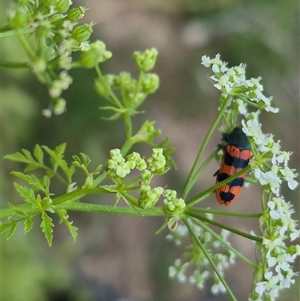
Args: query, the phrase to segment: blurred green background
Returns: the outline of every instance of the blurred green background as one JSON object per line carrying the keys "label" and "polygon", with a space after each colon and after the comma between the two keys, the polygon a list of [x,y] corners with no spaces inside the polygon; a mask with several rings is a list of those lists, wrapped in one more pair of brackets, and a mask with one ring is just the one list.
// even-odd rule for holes
{"label": "blurred green background", "polygon": [[[216,112],[218,91],[213,88],[208,78],[209,70],[201,65],[201,55],[215,56],[218,52],[231,65],[246,63],[248,77],[262,77],[266,95],[274,95],[274,105],[280,108],[280,114],[262,114],[263,132],[273,132],[281,142],[283,149],[293,151],[290,167],[299,169],[299,5],[297,0],[287,1],[189,0],[90,0],[84,22],[95,22],[93,38],[103,40],[114,57],[100,66],[105,73],[117,73],[124,70],[137,74],[132,59],[133,51],[154,47],[158,49],[159,56],[155,72],[160,76],[161,84],[158,92],[150,97],[143,107],[147,114],[137,116],[134,121],[136,131],[145,119],[156,120],[156,127],[163,131],[163,138],[168,135],[173,146],[177,148],[174,158],[179,170],[170,172],[159,185],[180,191],[191,166],[192,161]],[[79,229],[77,243],[73,243],[65,227],[56,223],[53,246],[49,248],[39,228],[40,221],[36,218],[33,231],[25,235],[20,227],[9,241],[1,236],[1,296],[3,301],[79,301],[83,300],[98,301],[134,300],[139,301],[204,301],[229,300],[226,295],[213,296],[210,292],[211,282],[203,291],[168,279],[168,268],[181,253],[165,240],[166,231],[158,235],[153,235],[163,222],[161,218],[135,218],[70,212],[71,218]],[[123,121],[108,122],[101,119],[104,113],[97,108],[104,103],[93,91],[94,71],[71,71],[74,81],[70,89],[62,95],[67,99],[68,110],[65,114],[47,119],[41,115],[41,110],[47,107],[49,100],[46,89],[28,71],[1,69],[1,157],[24,148],[32,150],[36,143],[53,147],[67,141],[67,157],[84,152],[90,156],[95,167],[106,158],[110,149],[121,146],[124,141]],[[251,285],[251,270],[238,261],[226,274],[228,282],[238,300],[247,300]],[[10,170],[22,168],[10,162],[2,161],[1,206],[5,206],[7,202],[16,203],[22,201],[14,190]],[[259,191],[253,187],[244,190],[238,201],[230,210],[259,211]],[[1,55],[3,60],[19,60],[24,55],[16,40],[6,39],[1,42]],[[237,237],[232,236],[232,244],[253,260],[254,245]],[[215,180],[212,176],[218,166],[214,162],[194,192],[207,188]],[[294,218],[299,217],[299,189],[293,191],[283,188],[283,195],[294,204],[296,212]],[[299,301],[299,278],[291,290],[283,293],[280,300]],[[223,220],[227,223],[245,231],[258,230],[258,225],[252,221],[241,225],[238,220]],[[1,25],[5,24],[5,9],[9,2],[2,0]],[[203,205],[220,208],[212,195]],[[216,135],[210,145],[211,151],[220,140],[220,135]],[[76,0],[73,5],[86,5],[86,1]],[[95,196],[90,201],[100,202]]]}

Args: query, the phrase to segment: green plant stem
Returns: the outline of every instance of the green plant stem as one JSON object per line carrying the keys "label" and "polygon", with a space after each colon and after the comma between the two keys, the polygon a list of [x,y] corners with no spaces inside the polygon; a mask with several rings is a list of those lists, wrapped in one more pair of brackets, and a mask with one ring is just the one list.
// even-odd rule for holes
{"label": "green plant stem", "polygon": [[18,62],[20,63],[14,62],[10,62],[0,61],[0,67],[9,68],[19,68],[17,69],[24,68],[29,68],[28,63],[26,62]]}
{"label": "green plant stem", "polygon": [[[129,140],[132,136],[132,123],[131,118],[130,111],[126,110],[127,111],[123,114],[124,118],[125,127],[126,135],[126,139]],[[124,155],[126,154],[121,153]]]}
{"label": "green plant stem", "polygon": [[[163,207],[158,207],[150,209],[144,210],[140,208],[137,209],[128,207],[116,206],[102,205],[83,203],[76,201],[87,195],[94,194],[112,194],[103,188],[86,188],[84,189],[78,189],[61,196],[52,199],[52,204],[61,208],[69,210],[101,213],[112,214],[119,214],[141,216],[164,216],[166,215],[162,208]],[[32,208],[32,204],[28,203],[20,203],[22,204],[14,205],[14,207],[23,211],[28,214],[36,212],[36,208]],[[2,219],[15,215],[15,211],[10,207],[1,208],[0,217]],[[124,196],[128,198],[127,194]]]}
{"label": "green plant stem", "polygon": [[251,168],[251,167],[249,164],[248,166],[233,175],[222,181],[205,190],[199,194],[186,201],[186,205],[189,206],[190,206],[205,199],[205,198],[218,188],[231,181],[237,178],[243,174],[249,172]]}
{"label": "green plant stem", "polygon": [[193,240],[201,250],[209,262],[211,266],[221,282],[224,286],[229,296],[233,301],[237,301],[237,300],[230,289],[226,282],[224,278],[219,271],[217,267],[213,261],[209,254],[205,248],[202,244],[195,232],[194,232],[187,219],[183,217],[183,221],[188,229],[189,232],[193,239]]}
{"label": "green plant stem", "polygon": [[122,145],[124,146],[122,146],[120,151],[121,151],[122,156],[125,156],[129,151],[134,143],[134,138],[133,140],[131,136],[130,138],[126,139],[125,143]]}
{"label": "green plant stem", "polygon": [[[83,189],[77,189],[75,190],[58,197],[52,199],[52,203],[53,205],[57,205],[68,201],[72,201],[77,200],[85,196],[85,195],[96,194],[110,194],[110,192],[109,192],[103,188],[87,188]],[[20,203],[22,204],[14,205],[17,209],[21,209],[22,210],[26,213],[34,212],[37,210],[33,208],[31,203]],[[1,212],[0,217],[2,218],[6,218],[15,214],[13,210],[9,207],[3,207],[5,208],[1,208]]]}
{"label": "green plant stem", "polygon": [[165,212],[163,211],[162,207],[157,207],[145,210],[139,208],[139,213],[136,209],[128,207],[120,206],[111,206],[94,204],[78,202],[69,203],[67,202],[68,203],[63,203],[58,205],[58,207],[69,211],[75,211],[95,213],[100,213],[118,215],[142,216],[166,216]]}
{"label": "green plant stem", "polygon": [[192,212],[188,209],[185,210],[185,215],[208,223],[218,227],[222,229],[225,229],[233,233],[246,238],[260,243],[262,242],[262,238],[260,237],[254,236],[250,234],[243,232],[231,227],[227,226],[223,224],[207,218],[203,216],[199,215],[194,212]]}
{"label": "green plant stem", "polygon": [[[0,27],[0,38],[3,38],[14,37],[18,35],[15,29],[12,29],[9,25],[5,25],[5,26]],[[22,29],[18,29],[19,33],[24,34],[28,34],[33,33],[37,30],[34,28],[26,28]]]}
{"label": "green plant stem", "polygon": [[197,171],[197,167],[202,157],[206,147],[211,137],[223,115],[226,109],[230,103],[232,99],[232,95],[228,95],[223,104],[221,108],[206,135],[197,155],[189,175],[183,189],[181,197],[185,199],[188,193],[198,178],[194,175],[196,175]]}

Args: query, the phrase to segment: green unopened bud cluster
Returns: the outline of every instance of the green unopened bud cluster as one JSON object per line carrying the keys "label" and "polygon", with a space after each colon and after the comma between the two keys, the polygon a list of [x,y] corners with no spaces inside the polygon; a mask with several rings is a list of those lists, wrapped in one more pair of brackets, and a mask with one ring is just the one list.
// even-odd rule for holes
{"label": "green unopened bud cluster", "polygon": [[143,52],[136,51],[133,55],[134,60],[139,71],[144,72],[148,72],[152,70],[154,68],[156,61],[158,53],[158,52],[154,47]]}
{"label": "green unopened bud cluster", "polygon": [[[124,158],[121,153],[120,149],[114,149],[110,151],[110,158],[107,162],[107,166],[106,168],[107,172],[107,176],[112,179],[123,179],[129,174],[132,169],[136,169],[140,171],[147,169],[147,173],[143,173],[142,180],[151,180],[153,174],[161,174],[165,172],[166,159],[163,154],[163,149],[158,148],[154,148],[152,152],[152,156],[146,161],[141,157],[139,153],[135,152],[130,154]],[[150,175],[148,179],[146,175]]]}
{"label": "green unopened bud cluster", "polygon": [[140,180],[140,196],[138,201],[139,207],[144,208],[142,209],[147,209],[151,208],[156,204],[163,192],[163,188],[162,187],[158,187],[152,188],[150,186],[151,181],[154,175],[150,170],[146,169],[141,173]]}
{"label": "green unopened bud cluster", "polygon": [[107,162],[106,169],[107,177],[112,179],[115,183],[119,184],[123,184],[125,177],[132,171],[130,170],[136,169],[141,172],[140,176],[136,179],[139,181],[139,193],[138,204],[140,208],[147,209],[152,208],[156,204],[160,197],[163,193],[164,189],[158,186],[153,188],[150,186],[152,178],[158,173],[165,169],[165,165],[166,161],[162,153],[162,149],[153,149],[152,156],[146,161],[142,158],[139,153],[135,152],[128,155],[124,158],[121,153],[120,149],[114,149],[110,151],[110,158]]}
{"label": "green unopened bud cluster", "polygon": [[152,156],[147,160],[149,170],[153,173],[156,174],[162,174],[166,172],[165,166],[166,164],[166,159],[163,154],[163,149],[161,148],[154,148],[152,152]]}
{"label": "green unopened bud cluster", "polygon": [[144,188],[140,190],[139,206],[144,209],[149,209],[155,206],[155,205],[159,199],[163,192],[163,188],[161,187],[156,187],[151,189],[150,186],[145,186]]}
{"label": "green unopened bud cluster", "polygon": [[[95,80],[95,89],[98,94],[106,98],[110,95],[110,91],[113,89],[119,90],[123,98],[124,105],[129,106],[132,108],[136,108],[143,102],[147,95],[154,93],[158,89],[159,85],[159,78],[156,74],[150,73],[140,75],[140,80],[138,81],[132,77],[130,73],[121,71],[119,75],[113,75],[111,74]],[[95,66],[92,63],[91,66]],[[103,57],[106,59],[106,56]]]}
{"label": "green unopened bud cluster", "polygon": [[183,212],[186,206],[185,201],[181,198],[177,198],[177,192],[174,190],[167,189],[166,191],[165,189],[164,195],[165,199],[164,200],[164,211],[168,213],[173,215],[177,215]]}
{"label": "green unopened bud cluster", "polygon": [[[130,73],[126,72],[121,72],[117,75],[112,74],[104,76],[101,73],[95,81],[95,89],[98,94],[110,103],[110,107],[103,107],[103,109],[109,109],[117,113],[112,116],[111,119],[116,119],[123,115],[128,113],[132,116],[141,112],[136,110],[144,101],[148,95],[154,93],[158,88],[160,83],[159,78],[155,73],[149,73],[155,65],[158,53],[156,49],[149,49],[142,52],[134,52],[133,58],[140,73],[136,79],[132,77]],[[91,68],[99,62],[96,54],[91,50],[89,50],[89,54],[82,54],[81,59],[81,64],[87,68]],[[88,55],[92,57],[88,61],[86,58]],[[116,100],[119,94],[121,99]],[[107,55],[104,55],[104,59],[106,59]],[[117,93],[113,92],[117,89]]]}
{"label": "green unopened bud cluster", "polygon": [[145,160],[141,158],[139,154],[135,152],[129,155],[125,158],[122,155],[120,150],[118,149],[114,149],[110,151],[110,158],[107,162],[106,170],[107,172],[107,176],[112,179],[116,182],[118,183],[128,175],[132,169],[137,169],[141,171],[145,169],[147,166]]}

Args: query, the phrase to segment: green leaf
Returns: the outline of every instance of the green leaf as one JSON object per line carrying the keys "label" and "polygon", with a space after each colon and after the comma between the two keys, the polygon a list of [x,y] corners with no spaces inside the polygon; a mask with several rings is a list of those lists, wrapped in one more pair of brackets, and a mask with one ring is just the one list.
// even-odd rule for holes
{"label": "green leaf", "polygon": [[27,203],[35,204],[36,203],[36,199],[35,194],[33,190],[26,187],[24,187],[20,185],[15,182],[14,181],[14,186],[21,196],[22,197],[24,198]]}
{"label": "green leaf", "polygon": [[60,218],[60,222],[63,222],[67,227],[68,228],[71,235],[75,243],[75,240],[76,242],[78,228],[72,225],[73,223],[73,221],[70,221],[68,220],[69,216],[67,213],[67,211],[63,209],[54,208],[55,212],[57,213]]}
{"label": "green leaf", "polygon": [[28,165],[25,170],[30,171],[28,170],[33,170],[38,168],[45,167],[41,159],[41,161],[40,162],[41,156],[39,150],[38,151],[39,145],[37,148],[37,145],[35,151],[34,149],[35,157],[37,157],[38,161],[37,161],[34,159],[29,151],[25,149],[21,149],[23,153],[19,152],[12,154],[7,155],[3,158],[8,159],[14,161],[20,162],[28,164]]}
{"label": "green leaf", "polygon": [[[50,181],[49,177],[46,176],[41,180],[34,175],[26,175],[20,172],[13,171],[12,174],[22,179],[27,182],[31,185],[36,189],[42,191],[47,195],[49,195],[49,191]],[[17,188],[17,187],[15,184],[16,190]],[[21,186],[19,185],[17,186],[19,187]]]}
{"label": "green leaf", "polygon": [[28,216],[23,210],[19,209],[11,204],[12,203],[8,203],[9,207],[15,212],[15,214],[23,217],[27,217]]}
{"label": "green leaf", "polygon": [[6,155],[4,158],[7,159],[14,161],[25,163],[29,163],[33,161],[35,161],[34,160],[29,151],[24,149],[22,150],[24,154],[17,152],[13,154]]}
{"label": "green leaf", "polygon": [[35,157],[40,164],[44,164],[43,161],[44,154],[42,149],[40,145],[37,144],[35,147],[33,152]]}
{"label": "green leaf", "polygon": [[17,227],[18,223],[18,221],[14,221],[14,219],[10,224],[9,223],[10,227],[8,230],[9,230],[7,236],[7,240],[9,240],[11,238],[15,231]]}
{"label": "green leaf", "polygon": [[56,172],[57,168],[60,167],[68,178],[68,183],[69,185],[72,181],[72,175],[74,174],[75,170],[73,166],[72,165],[69,169],[67,162],[63,159],[65,150],[66,148],[66,143],[64,143],[56,147],[54,151],[49,148],[46,146],[42,146],[45,151],[50,155],[50,160],[53,167],[54,172]]}
{"label": "green leaf", "polygon": [[32,177],[29,175],[27,175],[21,172],[13,171],[12,170],[11,174],[20,178],[25,181],[29,183],[32,181]]}
{"label": "green leaf", "polygon": [[33,225],[32,218],[29,216],[28,215],[24,222],[24,232],[26,233],[30,231],[33,227]]}
{"label": "green leaf", "polygon": [[82,153],[79,154],[81,155],[83,164],[87,167],[91,161],[91,160],[86,154]]}
{"label": "green leaf", "polygon": [[54,225],[52,221],[52,219],[46,212],[42,212],[42,220],[41,225],[42,231],[45,235],[45,237],[47,241],[49,246],[51,247],[52,243],[53,235],[53,229]]}
{"label": "green leaf", "polygon": [[13,223],[15,222],[4,223],[0,222],[0,234],[4,233],[6,231],[10,228],[12,227],[12,223]]}

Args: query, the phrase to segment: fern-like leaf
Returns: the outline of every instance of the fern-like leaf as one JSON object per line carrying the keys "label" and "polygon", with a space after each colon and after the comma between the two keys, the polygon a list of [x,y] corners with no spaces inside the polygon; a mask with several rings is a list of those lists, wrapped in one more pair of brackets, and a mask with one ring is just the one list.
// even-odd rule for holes
{"label": "fern-like leaf", "polygon": [[51,247],[52,243],[53,235],[53,229],[54,225],[52,221],[52,219],[46,212],[42,212],[42,220],[41,225],[42,231],[45,235],[45,237],[47,241],[49,246]]}
{"label": "fern-like leaf", "polygon": [[73,223],[73,221],[69,221],[69,215],[68,215],[66,210],[57,208],[55,208],[55,212],[57,213],[60,218],[60,221],[64,223],[67,227],[68,228],[71,235],[75,243],[75,240],[76,242],[78,228],[72,225]]}

